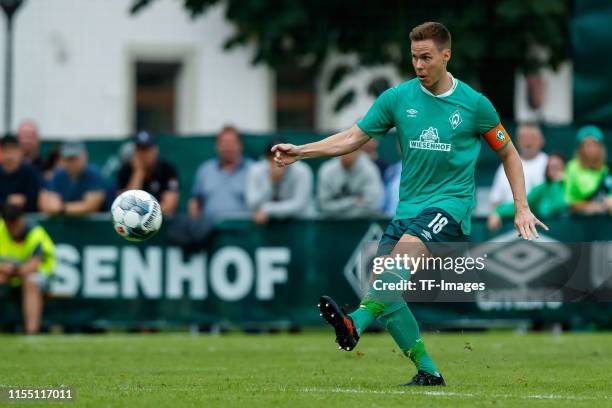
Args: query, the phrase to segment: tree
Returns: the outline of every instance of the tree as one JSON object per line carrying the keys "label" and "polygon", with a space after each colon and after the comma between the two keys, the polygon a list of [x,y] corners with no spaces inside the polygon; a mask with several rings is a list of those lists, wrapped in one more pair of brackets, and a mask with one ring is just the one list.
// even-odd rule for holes
{"label": "tree", "polygon": [[[409,34],[411,28],[425,21],[439,21],[445,24],[453,34],[453,47],[455,51],[450,66],[452,72],[467,82],[496,96],[513,98],[513,73],[518,69],[528,73],[544,66],[555,68],[569,57],[571,48],[569,30],[570,0],[430,0],[426,1],[356,0],[349,2],[338,0],[282,0],[277,1],[257,0],[225,0],[227,20],[235,25],[235,32],[224,42],[227,49],[251,43],[255,44],[254,64],[264,63],[274,68],[287,63],[306,65],[318,73],[329,56],[337,53],[356,55],[360,66],[391,64],[407,77],[412,75]],[[205,13],[221,0],[183,0],[185,9],[195,18]],[[327,88],[331,91],[356,69],[355,65],[339,64],[333,68]],[[367,87],[372,94],[377,95],[389,85],[387,78],[377,78]],[[133,0],[132,12],[136,13],[155,0]],[[338,99],[345,99],[345,104],[337,104],[338,110],[350,102],[350,90]],[[547,52],[533,52],[537,48]]]}

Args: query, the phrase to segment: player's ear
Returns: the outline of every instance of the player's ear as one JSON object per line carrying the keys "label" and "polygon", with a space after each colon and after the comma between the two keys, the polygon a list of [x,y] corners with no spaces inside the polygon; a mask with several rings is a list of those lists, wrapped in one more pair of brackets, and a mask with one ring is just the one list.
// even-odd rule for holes
{"label": "player's ear", "polygon": [[445,64],[448,63],[452,56],[451,49],[447,48],[446,47],[443,51],[443,58],[445,62]]}

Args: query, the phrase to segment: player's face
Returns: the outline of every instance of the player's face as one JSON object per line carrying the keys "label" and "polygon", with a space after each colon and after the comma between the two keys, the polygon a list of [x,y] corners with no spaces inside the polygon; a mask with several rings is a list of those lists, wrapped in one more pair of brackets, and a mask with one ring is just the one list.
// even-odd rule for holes
{"label": "player's face", "polygon": [[420,41],[413,41],[411,44],[412,62],[415,72],[421,83],[424,87],[429,88],[434,87],[446,72],[446,63],[450,57],[450,49],[444,49],[440,50],[436,45],[432,39]]}

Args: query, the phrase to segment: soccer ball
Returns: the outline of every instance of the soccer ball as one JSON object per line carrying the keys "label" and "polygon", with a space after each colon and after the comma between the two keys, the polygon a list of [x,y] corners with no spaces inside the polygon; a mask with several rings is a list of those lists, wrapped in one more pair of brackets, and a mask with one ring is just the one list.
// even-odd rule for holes
{"label": "soccer ball", "polygon": [[152,195],[142,190],[128,190],[117,197],[114,201],[111,208],[112,221],[116,232],[125,239],[131,241],[143,241],[148,239],[155,235],[161,227],[162,221],[162,217],[160,205]]}

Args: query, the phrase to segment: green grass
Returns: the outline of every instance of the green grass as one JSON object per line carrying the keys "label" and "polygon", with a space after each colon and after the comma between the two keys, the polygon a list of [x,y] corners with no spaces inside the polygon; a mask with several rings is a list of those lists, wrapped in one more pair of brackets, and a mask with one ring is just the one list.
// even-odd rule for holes
{"label": "green grass", "polygon": [[337,351],[330,332],[313,332],[298,335],[252,335],[194,336],[186,334],[15,337],[0,335],[0,348],[3,358],[0,364],[0,386],[71,386],[76,390],[76,406],[172,407],[237,406],[245,407],[278,406],[328,407],[341,406],[405,406],[491,406],[573,406],[612,406],[612,389],[610,382],[612,367],[612,334],[536,334],[522,335],[511,333],[479,334],[429,334],[424,337],[429,350],[450,385],[444,388],[406,389],[396,386],[410,378],[414,371],[408,359],[401,356],[388,334],[365,335],[355,353]]}

